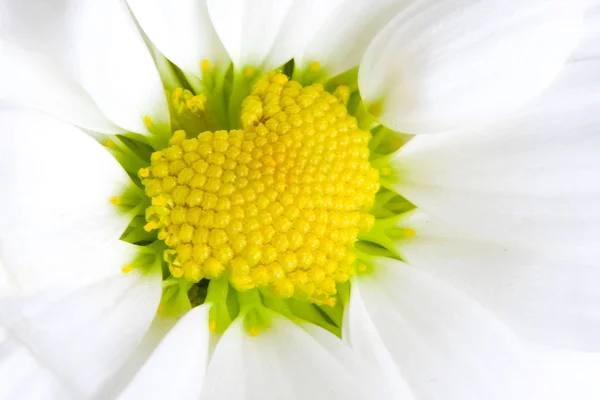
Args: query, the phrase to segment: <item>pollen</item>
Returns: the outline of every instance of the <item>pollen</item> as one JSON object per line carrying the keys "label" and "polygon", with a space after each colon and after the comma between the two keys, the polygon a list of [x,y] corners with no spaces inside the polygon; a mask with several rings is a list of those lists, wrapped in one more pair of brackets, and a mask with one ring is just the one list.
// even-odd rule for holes
{"label": "pollen", "polygon": [[242,103],[240,130],[206,132],[190,136],[180,129],[174,133],[167,148],[153,154],[147,173],[139,173],[147,195],[153,199],[147,210],[145,230],[158,230],[158,237],[168,246],[163,255],[172,276],[194,282],[226,276],[233,287],[240,291],[258,288],[268,290],[282,298],[294,297],[322,304],[334,304],[337,284],[346,282],[354,272],[356,257],[352,250],[360,232],[372,228],[374,217],[368,214],[379,188],[379,172],[370,166],[368,144],[371,133],[359,129],[356,120],[346,111],[347,90],[342,88],[334,94],[327,92],[320,83],[304,87],[282,74],[273,73],[258,80],[251,93]]}
{"label": "pollen", "polygon": [[258,336],[260,334],[260,330],[255,327],[251,327],[249,331],[249,334],[254,337]]}
{"label": "pollen", "polygon": [[110,149],[116,149],[117,147],[116,143],[110,139],[106,139],[103,143],[104,146]]}
{"label": "pollen", "polygon": [[131,272],[133,269],[134,268],[132,264],[127,264],[121,268],[122,273],[126,274],[127,273]]}
{"label": "pollen", "polygon": [[319,62],[317,61],[315,61],[310,64],[310,69],[314,71],[317,71],[321,69],[321,66]]}
{"label": "pollen", "polygon": [[143,120],[145,125],[149,128],[152,127],[153,123],[152,119],[148,116],[144,116]]}
{"label": "pollen", "polygon": [[203,59],[201,63],[201,70],[204,72],[206,72],[210,70],[210,61],[207,59]]}
{"label": "pollen", "polygon": [[408,228],[403,230],[404,236],[404,237],[408,238],[412,238],[416,236],[416,231],[414,229],[410,229]]}

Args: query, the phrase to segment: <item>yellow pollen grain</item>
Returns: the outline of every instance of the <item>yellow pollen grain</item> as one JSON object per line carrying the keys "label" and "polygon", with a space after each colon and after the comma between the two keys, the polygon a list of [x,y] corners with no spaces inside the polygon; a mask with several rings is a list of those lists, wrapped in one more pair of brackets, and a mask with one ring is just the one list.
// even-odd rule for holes
{"label": "yellow pollen grain", "polygon": [[249,77],[253,76],[256,70],[252,67],[245,67],[243,71],[243,73],[245,77]]}
{"label": "yellow pollen grain", "polygon": [[150,174],[150,170],[147,168],[143,168],[139,170],[138,175],[141,178],[147,178],[149,175]]}
{"label": "yellow pollen grain", "polygon": [[323,301],[323,304],[327,305],[331,307],[334,307],[336,303],[336,299],[333,297],[329,297]]}
{"label": "yellow pollen grain", "polygon": [[258,336],[260,334],[260,330],[255,327],[251,327],[249,331],[249,334],[254,337]]}
{"label": "yellow pollen grain", "polygon": [[152,119],[148,116],[144,116],[143,120],[145,125],[149,128],[153,125]]}
{"label": "yellow pollen grain", "polygon": [[134,268],[132,264],[128,264],[121,268],[122,273],[126,274],[127,273],[131,272],[133,269]]}
{"label": "yellow pollen grain", "polygon": [[385,167],[380,169],[380,172],[382,176],[387,176],[392,174],[392,169],[388,167]]}
{"label": "yellow pollen grain", "polygon": [[151,200],[152,207],[153,206],[164,206],[166,203],[166,199],[163,197],[159,196],[157,197],[153,197]]}
{"label": "yellow pollen grain", "polygon": [[217,324],[215,320],[210,320],[209,323],[209,328],[210,332],[216,332],[217,328]]}
{"label": "yellow pollen grain", "polygon": [[[173,112],[179,117],[186,118],[195,119],[205,123],[208,119],[208,117],[205,112],[207,99],[205,94],[201,93],[196,95],[186,89],[176,88],[171,95],[171,104]],[[170,140],[170,144],[174,144],[172,140],[176,137]]]}
{"label": "yellow pollen grain", "polygon": [[316,61],[315,61],[311,63],[309,68],[313,71],[319,71],[321,68],[320,62]]}
{"label": "yellow pollen grain", "polygon": [[148,232],[149,232],[158,228],[159,228],[159,224],[158,223],[154,221],[150,221],[144,226],[144,230]]}
{"label": "yellow pollen grain", "polygon": [[121,197],[115,196],[117,197],[112,197],[110,200],[112,205],[120,205],[122,201]]}
{"label": "yellow pollen grain", "polygon": [[352,250],[359,234],[373,228],[374,218],[369,212],[379,187],[379,172],[370,166],[368,144],[371,133],[359,129],[355,118],[347,114],[344,89],[339,89],[335,95],[328,92],[319,83],[304,87],[282,74],[271,74],[258,80],[251,93],[242,103],[241,118],[242,130],[203,132],[190,137],[182,130],[174,133],[167,148],[153,154],[150,167],[140,174],[147,195],[152,198],[152,204],[146,211],[146,231],[158,230],[158,237],[168,246],[163,255],[172,276],[194,282],[226,276],[236,289],[268,288],[281,298],[293,297],[321,304],[335,305],[336,286],[352,277],[356,258]]}
{"label": "yellow pollen grain", "polygon": [[407,228],[403,230],[403,233],[406,238],[412,238],[416,236],[416,231],[413,229],[409,229]]}
{"label": "yellow pollen grain", "polygon": [[106,139],[103,144],[106,147],[110,149],[116,149],[117,147],[116,143],[110,139]]}
{"label": "yellow pollen grain", "polygon": [[346,105],[349,99],[350,95],[350,91],[349,87],[342,85],[336,88],[333,94],[342,104]]}
{"label": "yellow pollen grain", "polygon": [[204,72],[206,72],[210,70],[210,61],[207,59],[203,59],[201,63],[201,70]]}

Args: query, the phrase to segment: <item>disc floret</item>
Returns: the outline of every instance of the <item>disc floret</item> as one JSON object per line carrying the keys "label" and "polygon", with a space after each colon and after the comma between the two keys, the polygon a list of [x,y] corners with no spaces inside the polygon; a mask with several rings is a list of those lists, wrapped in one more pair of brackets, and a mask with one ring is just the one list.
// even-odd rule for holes
{"label": "disc floret", "polygon": [[139,170],[139,175],[152,204],[146,211],[147,230],[158,230],[158,236],[167,246],[164,256],[172,276],[195,282],[200,280],[226,277],[235,289],[242,291],[258,288],[270,290],[281,298],[294,297],[324,304],[336,293],[337,284],[347,281],[354,272],[355,255],[352,249],[360,232],[370,230],[375,218],[368,214],[379,187],[377,170],[370,166],[368,144],[371,133],[359,129],[355,119],[346,111],[347,91],[342,88],[330,95],[319,83],[305,87],[281,74],[272,73],[258,81],[242,104],[241,129],[228,131],[206,131],[195,135],[180,129],[173,134],[168,147],[152,154],[150,167]]}

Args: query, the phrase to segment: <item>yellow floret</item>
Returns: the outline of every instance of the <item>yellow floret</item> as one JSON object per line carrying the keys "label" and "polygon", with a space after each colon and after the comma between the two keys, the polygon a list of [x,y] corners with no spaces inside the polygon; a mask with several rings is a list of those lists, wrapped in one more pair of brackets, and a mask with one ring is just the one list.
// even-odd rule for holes
{"label": "yellow floret", "polygon": [[[175,131],[168,148],[153,154],[150,167],[139,172],[147,194],[152,198],[152,205],[148,208],[146,230],[158,229],[158,235],[168,246],[165,255],[171,274],[195,282],[203,278],[212,279],[225,275],[236,289],[242,291],[258,287],[268,288],[282,298],[296,297],[322,304],[334,305],[337,284],[347,281],[354,272],[355,257],[352,249],[359,233],[373,228],[374,218],[368,214],[379,186],[377,171],[370,166],[368,145],[370,134],[359,129],[355,119],[344,109],[349,95],[348,87],[340,87],[331,95],[319,83],[305,87],[281,74],[273,73],[259,80],[242,105],[241,116],[242,130],[203,132],[189,138],[183,130]],[[190,96],[175,90],[173,96],[181,99],[190,108]],[[194,108],[204,106],[199,98]]]}

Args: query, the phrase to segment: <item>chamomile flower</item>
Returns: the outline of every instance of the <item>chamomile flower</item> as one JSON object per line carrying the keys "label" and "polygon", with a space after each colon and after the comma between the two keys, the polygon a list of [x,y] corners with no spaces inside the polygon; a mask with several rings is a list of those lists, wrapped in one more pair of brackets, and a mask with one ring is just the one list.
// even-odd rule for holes
{"label": "chamomile flower", "polygon": [[528,399],[548,395],[538,385],[522,340],[585,350],[598,350],[600,292],[597,288],[598,203],[600,68],[596,10],[574,0],[495,1],[385,0],[374,1],[88,0],[73,2],[2,2],[1,30],[0,126],[0,340],[2,345],[0,398],[157,398],[480,399]]}

